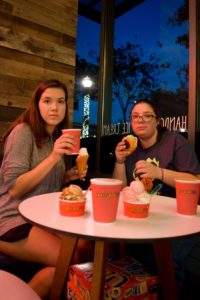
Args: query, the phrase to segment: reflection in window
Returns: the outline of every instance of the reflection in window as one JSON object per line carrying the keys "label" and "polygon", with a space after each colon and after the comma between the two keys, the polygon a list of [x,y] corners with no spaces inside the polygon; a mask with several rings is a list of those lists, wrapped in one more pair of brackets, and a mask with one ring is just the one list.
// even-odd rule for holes
{"label": "reflection in window", "polygon": [[[114,63],[113,93],[112,106],[112,124],[105,124],[105,130],[104,134],[108,135],[112,127],[111,134],[116,132],[113,128],[117,129],[117,133],[124,131],[119,124],[128,122],[131,105],[140,98],[147,98],[154,99],[160,106],[163,119],[163,124],[168,126],[172,130],[183,131],[187,129],[188,93],[188,7],[185,0],[170,1],[166,0],[146,0],[141,3],[123,15],[115,19]],[[90,92],[89,135],[95,135],[95,130],[97,123],[97,111],[98,107],[97,102],[100,41],[100,24],[79,15],[78,20],[77,43],[77,58],[75,92],[74,123],[81,125],[84,121],[84,96]],[[95,82],[92,91],[85,90],[81,84],[82,78],[88,76]],[[125,130],[130,130],[127,126]]]}
{"label": "reflection in window", "polygon": [[[129,119],[130,109],[134,102],[141,98],[153,99],[159,105],[163,124],[173,131],[187,131],[188,91],[188,10],[187,0],[145,0],[128,12],[115,19],[114,50],[113,56],[114,66],[112,92],[112,117],[111,124],[103,124],[103,129],[100,148],[101,157],[100,160],[101,171],[104,173],[112,173],[114,161],[114,149],[122,134],[129,134],[131,130]],[[79,15],[78,20],[77,43],[77,51],[75,87],[74,127],[82,127],[84,123],[88,126],[86,131],[89,138],[81,140],[89,149],[89,153],[95,153],[96,145],[96,140],[95,138],[97,126],[98,102],[99,63],[100,49],[100,24]],[[85,76],[89,76],[94,83],[91,88],[84,88],[81,83]],[[89,100],[89,111],[84,109],[84,98],[87,104]],[[90,161],[90,168],[95,164],[95,156],[90,156],[94,161]],[[104,110],[108,104],[106,103]]]}
{"label": "reflection in window", "polygon": [[125,14],[115,20],[114,65],[113,92],[112,115],[112,124],[122,124],[128,121],[132,104],[140,98],[154,99],[160,107],[163,124],[167,126],[170,130],[187,131],[188,91],[188,8],[185,0],[170,1],[166,0],[147,0]]}
{"label": "reflection in window", "polygon": [[[82,126],[82,130],[84,137],[93,136],[96,134],[97,118],[98,103],[97,101],[98,91],[99,63],[100,41],[100,24],[97,23],[79,15],[78,18],[77,45],[77,47],[76,54],[77,52],[76,63],[75,90],[74,111],[74,126],[77,127]],[[91,86],[84,85],[83,81],[85,77],[89,77],[92,82]]]}

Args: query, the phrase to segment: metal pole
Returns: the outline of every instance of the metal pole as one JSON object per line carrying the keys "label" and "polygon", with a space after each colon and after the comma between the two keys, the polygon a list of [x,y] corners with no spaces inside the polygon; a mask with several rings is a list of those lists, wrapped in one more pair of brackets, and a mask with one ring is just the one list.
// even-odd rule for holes
{"label": "metal pole", "polygon": [[101,140],[103,129],[104,124],[111,124],[112,106],[112,91],[113,69],[113,54],[114,32],[114,0],[102,0],[101,25],[101,36],[100,59],[99,84],[98,110],[98,123],[97,132],[96,155],[96,175],[100,174],[100,156]]}

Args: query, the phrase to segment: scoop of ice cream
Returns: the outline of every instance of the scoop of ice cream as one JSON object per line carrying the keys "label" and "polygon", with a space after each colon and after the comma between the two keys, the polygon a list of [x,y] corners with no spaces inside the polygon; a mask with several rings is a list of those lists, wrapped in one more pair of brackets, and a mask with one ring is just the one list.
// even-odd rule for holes
{"label": "scoop of ice cream", "polygon": [[129,202],[133,202],[138,201],[138,198],[137,197],[133,192],[131,188],[127,186],[128,187],[125,187],[122,191],[122,197],[123,201]]}
{"label": "scoop of ice cream", "polygon": [[83,148],[85,147],[81,148],[80,147],[79,154],[80,156],[84,156],[88,155],[88,153],[87,148]]}
{"label": "scoop of ice cream", "polygon": [[144,186],[142,182],[138,180],[131,182],[130,186],[125,187],[122,191],[122,197],[123,201],[128,202],[134,202],[149,203],[150,199],[150,195],[146,192]]}
{"label": "scoop of ice cream", "polygon": [[85,200],[84,194],[82,189],[79,186],[72,184],[67,187],[65,187],[62,191],[61,196],[60,194],[60,199],[64,200],[73,201],[80,201]]}
{"label": "scoop of ice cream", "polygon": [[135,180],[131,182],[130,186],[131,190],[137,194],[142,194],[145,190],[144,185],[141,181],[137,180]]}

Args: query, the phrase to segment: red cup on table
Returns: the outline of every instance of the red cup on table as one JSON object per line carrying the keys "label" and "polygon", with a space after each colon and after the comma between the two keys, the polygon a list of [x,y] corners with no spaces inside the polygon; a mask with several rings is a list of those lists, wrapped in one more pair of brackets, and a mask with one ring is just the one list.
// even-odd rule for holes
{"label": "red cup on table", "polygon": [[117,179],[107,178],[94,178],[90,180],[91,185],[90,186],[90,187],[92,191],[92,195],[93,215],[93,219],[97,222],[107,223],[114,222],[116,219],[119,200],[120,192],[122,189],[122,181]]}
{"label": "red cup on table", "polygon": [[79,154],[80,146],[80,145],[81,129],[63,129],[62,132],[62,134],[68,134],[72,136],[73,136],[74,140],[74,146],[71,151],[71,155],[74,155]]}
{"label": "red cup on table", "polygon": [[185,215],[194,215],[197,213],[197,209],[199,201],[200,191],[200,180],[196,179],[192,179],[188,178],[190,179],[175,179],[176,191],[176,195],[177,213],[179,213]]}

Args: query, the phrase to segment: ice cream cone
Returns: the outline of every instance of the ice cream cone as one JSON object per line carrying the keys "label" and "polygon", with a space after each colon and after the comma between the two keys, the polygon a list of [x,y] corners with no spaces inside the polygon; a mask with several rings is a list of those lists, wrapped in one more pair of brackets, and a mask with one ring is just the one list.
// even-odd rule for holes
{"label": "ice cream cone", "polygon": [[90,155],[79,155],[76,159],[76,164],[77,166],[80,179],[82,179],[82,175],[86,168],[89,156]]}
{"label": "ice cream cone", "polygon": [[148,192],[151,192],[153,187],[153,183],[152,178],[142,178],[141,181],[143,182],[145,190]]}

